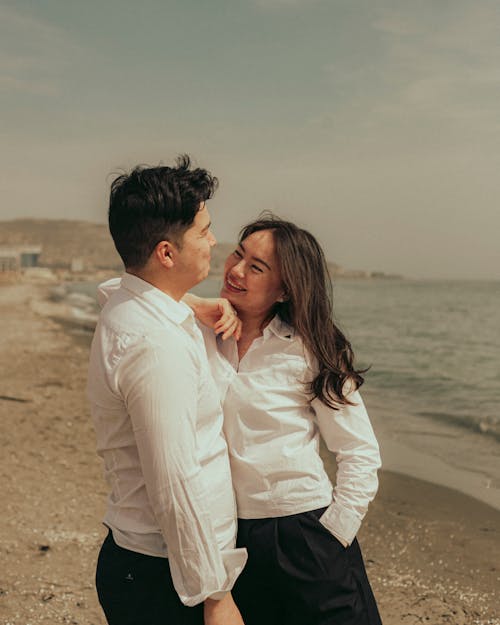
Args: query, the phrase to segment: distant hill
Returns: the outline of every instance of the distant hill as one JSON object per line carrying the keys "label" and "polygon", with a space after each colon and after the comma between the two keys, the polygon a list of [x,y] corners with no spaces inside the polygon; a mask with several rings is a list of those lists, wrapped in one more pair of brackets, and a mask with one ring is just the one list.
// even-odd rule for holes
{"label": "distant hill", "polygon": [[9,245],[24,244],[41,245],[42,251],[39,261],[41,265],[53,268],[69,268],[73,259],[82,258],[86,270],[103,269],[122,269],[123,265],[115,249],[106,224],[97,224],[84,221],[36,219],[16,219],[16,220],[0,222],[0,245]]}
{"label": "distant hill", "polygon": [[[41,245],[42,251],[39,261],[40,265],[56,269],[65,269],[71,267],[73,261],[79,260],[83,270],[87,272],[101,270],[123,270],[123,265],[115,249],[106,224],[98,224],[85,221],[41,219],[18,219],[9,221],[0,221],[0,245]],[[332,277],[357,278],[383,278],[400,276],[388,276],[380,272],[360,271],[348,270],[335,263],[328,262]],[[218,243],[212,252],[211,275],[221,275],[226,257],[235,248],[233,243]]]}
{"label": "distant hill", "polygon": [[[116,251],[106,224],[98,224],[84,221],[66,220],[32,219],[18,219],[9,221],[0,221],[0,246],[31,245],[39,245],[43,248],[39,260],[40,265],[56,269],[68,269],[75,259],[81,259],[85,271],[108,269],[123,271],[123,265],[119,256]],[[215,247],[212,256],[212,274],[221,273],[226,257],[232,249],[232,245],[221,243]]]}

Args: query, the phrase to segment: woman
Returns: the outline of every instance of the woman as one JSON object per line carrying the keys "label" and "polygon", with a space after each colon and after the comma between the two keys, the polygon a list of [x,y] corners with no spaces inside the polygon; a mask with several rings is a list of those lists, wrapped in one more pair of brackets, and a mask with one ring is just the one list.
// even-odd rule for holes
{"label": "woman", "polygon": [[[376,473],[380,463],[379,449],[358,389],[364,379],[354,367],[351,345],[332,321],[330,282],[323,252],[311,234],[271,215],[254,221],[242,230],[237,248],[226,261],[221,296],[229,300],[242,322],[240,340],[216,338],[210,329],[204,332],[212,371],[221,393],[239,520],[238,546],[248,548],[249,560],[232,591],[246,625],[377,625],[381,622],[355,536],[378,485]],[[338,467],[335,488],[331,484],[319,455],[320,436],[336,457]],[[190,303],[199,316],[203,316],[204,303],[193,298]],[[227,330],[228,321],[215,329]]]}

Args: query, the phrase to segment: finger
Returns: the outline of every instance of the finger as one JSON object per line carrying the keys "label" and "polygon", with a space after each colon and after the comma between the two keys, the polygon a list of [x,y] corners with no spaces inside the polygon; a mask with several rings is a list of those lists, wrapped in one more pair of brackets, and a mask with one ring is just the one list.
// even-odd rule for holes
{"label": "finger", "polygon": [[217,323],[214,327],[215,332],[218,334],[225,332],[227,329],[231,327],[234,322],[236,318],[234,316],[230,317],[229,317],[224,321],[219,320]]}
{"label": "finger", "polygon": [[228,329],[222,334],[222,340],[225,340],[234,334],[234,333],[238,327],[238,318],[234,318],[233,322],[232,323]]}
{"label": "finger", "polygon": [[222,339],[225,340],[231,336],[232,336],[237,327],[237,318],[234,318],[233,320],[225,330],[222,334]]}
{"label": "finger", "polygon": [[218,334],[227,330],[234,322],[237,318],[237,314],[234,310],[229,313],[225,314],[221,319],[220,318],[214,326],[214,329],[216,332]]}
{"label": "finger", "polygon": [[220,315],[219,321],[224,322],[232,319],[237,314],[233,307],[228,300],[223,299],[219,301],[218,308]]}

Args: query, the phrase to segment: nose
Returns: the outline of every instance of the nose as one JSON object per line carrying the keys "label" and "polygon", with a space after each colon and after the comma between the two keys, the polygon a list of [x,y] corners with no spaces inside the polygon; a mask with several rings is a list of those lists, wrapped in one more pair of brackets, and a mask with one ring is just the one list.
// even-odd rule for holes
{"label": "nose", "polygon": [[210,247],[212,247],[216,245],[217,241],[212,231],[210,230],[209,229],[208,238],[208,239]]}
{"label": "nose", "polygon": [[231,272],[240,277],[244,277],[244,259],[240,259],[232,268]]}

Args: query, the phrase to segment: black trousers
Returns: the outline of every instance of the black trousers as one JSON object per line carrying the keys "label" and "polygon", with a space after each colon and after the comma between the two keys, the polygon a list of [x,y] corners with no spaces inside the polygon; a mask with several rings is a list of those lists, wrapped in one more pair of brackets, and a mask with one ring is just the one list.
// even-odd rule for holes
{"label": "black trousers", "polygon": [[325,508],[317,510],[284,517],[252,520],[239,520],[238,547],[247,547],[249,556],[247,564],[232,591],[246,625],[381,625],[379,613],[366,573],[359,546],[356,540],[346,549],[318,520]]}
{"label": "black trousers", "polygon": [[96,584],[99,600],[109,625],[203,625],[203,604],[189,608],[182,604],[173,585],[167,558],[149,556],[121,548],[113,540],[112,532],[110,530],[100,550],[96,574]]}

